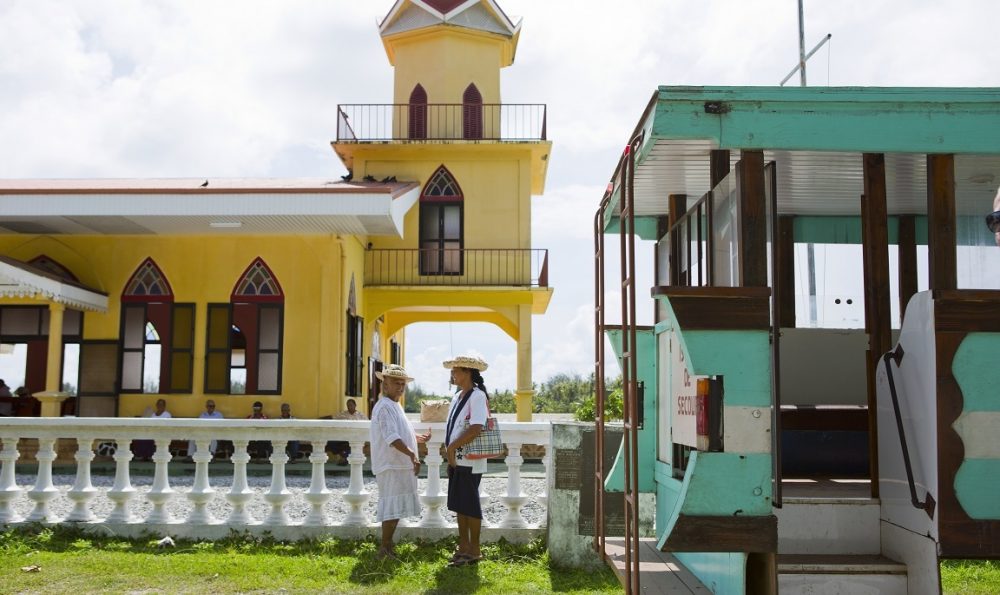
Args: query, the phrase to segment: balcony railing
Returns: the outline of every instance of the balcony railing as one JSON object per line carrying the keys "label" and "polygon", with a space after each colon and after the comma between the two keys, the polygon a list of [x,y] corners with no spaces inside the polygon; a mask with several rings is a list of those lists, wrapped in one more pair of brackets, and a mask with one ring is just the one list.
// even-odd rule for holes
{"label": "balcony railing", "polygon": [[493,286],[548,287],[548,251],[544,249],[370,249],[365,252],[365,286]]}
{"label": "balcony railing", "polygon": [[449,140],[534,141],[547,139],[546,105],[542,104],[351,104],[338,106],[338,121],[337,140],[345,142],[407,140],[416,141]]}
{"label": "balcony railing", "polygon": [[[364,446],[369,434],[369,421],[277,420],[126,419],[118,418],[10,418],[0,429],[2,469],[0,473],[0,526],[31,522],[60,523],[79,522],[108,528],[118,534],[138,535],[152,532],[190,538],[221,538],[233,530],[271,533],[281,538],[301,539],[327,535],[358,537],[376,531],[370,502],[372,483],[363,481]],[[508,451],[506,493],[495,497],[484,493],[481,499],[499,498],[506,508],[506,515],[493,526],[484,518],[484,540],[498,539],[501,535],[523,539],[534,538],[541,527],[527,524],[521,509],[528,505],[546,507],[547,491],[533,499],[521,491],[522,444],[545,445],[544,462],[547,476],[549,465],[550,424],[546,423],[501,422],[501,434]],[[436,538],[443,536],[428,530],[452,527],[444,515],[446,492],[441,487],[443,423],[413,423],[419,434],[431,430],[425,462],[427,469],[421,521],[409,527],[410,536]],[[290,490],[286,483],[286,444],[292,440],[312,443],[311,480],[307,490]],[[350,443],[350,482],[345,492],[330,490],[325,473],[325,444],[330,440]],[[270,457],[270,488],[261,494],[248,486],[248,447],[252,441],[270,441],[273,452]],[[190,488],[171,487],[171,442],[176,440],[195,441],[193,482]],[[133,485],[130,473],[133,456],[127,445],[139,439],[155,442],[154,476],[148,489]],[[108,441],[116,443],[114,485],[109,489],[93,487],[91,471],[97,448]],[[57,450],[75,449],[76,473],[72,485],[61,475],[61,485],[54,484],[53,463],[57,458]],[[26,438],[37,440],[37,468],[32,486],[18,484],[31,469],[24,465],[15,473]],[[231,440],[235,450],[229,462],[213,462],[212,482],[208,472],[212,456],[208,449],[212,440]],[[229,475],[217,476],[220,464],[232,469]],[[302,511],[294,522],[288,515],[291,510]],[[331,509],[344,509],[346,514],[330,514]]]}

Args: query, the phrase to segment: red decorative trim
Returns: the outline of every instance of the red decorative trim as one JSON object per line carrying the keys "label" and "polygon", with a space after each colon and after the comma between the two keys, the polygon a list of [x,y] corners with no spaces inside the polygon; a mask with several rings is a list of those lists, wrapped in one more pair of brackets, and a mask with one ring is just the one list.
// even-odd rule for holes
{"label": "red decorative trim", "polygon": [[[244,303],[255,302],[284,303],[283,291],[277,277],[262,258],[258,256],[243,272],[234,286],[230,298],[232,303]],[[259,265],[266,272],[267,280],[274,283],[274,293],[267,294],[245,293],[247,287],[244,282],[255,288],[262,286],[259,279],[251,279],[250,276]],[[244,293],[240,291],[243,286]]]}
{"label": "red decorative trim", "polygon": [[41,254],[31,259],[27,264],[75,283],[80,283],[79,279],[66,267],[56,260],[44,254]]}
{"label": "red decorative trim", "polygon": [[[430,202],[435,203],[446,202],[455,203],[464,201],[464,193],[453,174],[442,164],[430,177],[422,190],[420,198],[420,202]],[[446,176],[450,185],[453,186],[457,194],[435,195],[428,194],[433,190],[432,185],[435,185],[440,176]]]}
{"label": "red decorative trim", "polygon": [[[147,257],[138,267],[126,283],[121,296],[121,302],[163,302],[172,303],[174,299],[172,289],[166,276],[151,257]],[[135,293],[141,286],[147,292],[158,284],[161,292],[155,293]],[[152,272],[152,278],[140,279],[140,276],[148,272]],[[135,284],[141,283],[140,287]]]}

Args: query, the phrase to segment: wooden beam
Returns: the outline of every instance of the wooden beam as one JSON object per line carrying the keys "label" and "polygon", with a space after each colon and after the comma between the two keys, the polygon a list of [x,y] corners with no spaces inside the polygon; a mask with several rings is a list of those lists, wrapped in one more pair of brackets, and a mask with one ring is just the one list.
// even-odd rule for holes
{"label": "wooden beam", "polygon": [[765,287],[747,288],[706,287],[700,288],[676,287],[653,287],[651,293],[654,298],[668,298],[677,321],[682,330],[768,330],[770,326],[770,289]]}
{"label": "wooden beam", "polygon": [[738,250],[740,265],[740,285],[744,287],[768,287],[766,250],[767,234],[766,199],[764,176],[764,165],[763,150],[743,150],[739,164],[739,195],[740,245]]}
{"label": "wooden beam", "polygon": [[954,156],[949,154],[927,156],[928,221],[929,267],[929,288],[933,290],[957,289],[957,254]]}
{"label": "wooden beam", "polygon": [[777,319],[780,327],[793,329],[796,325],[794,258],[794,235],[793,230],[794,216],[780,216],[778,220],[778,226],[775,245],[776,249],[776,269],[775,273],[776,297],[778,312]]}
{"label": "wooden beam", "polygon": [[868,399],[870,467],[872,482],[872,497],[878,497],[878,439],[877,416],[878,406],[874,374],[881,356],[891,349],[891,300],[890,296],[888,224],[884,154],[863,154],[864,195],[862,199],[862,225],[865,260],[865,315],[869,338],[868,365]]}
{"label": "wooden beam", "polygon": [[898,217],[898,278],[900,319],[903,319],[908,302],[917,292],[917,254],[915,228],[915,217],[911,215]]}
{"label": "wooden beam", "polygon": [[[675,286],[681,285],[680,237],[674,232],[670,238],[669,267],[669,284]],[[672,231],[676,223],[684,214],[687,209],[687,197],[683,194],[672,194],[668,196],[668,226]]]}
{"label": "wooden beam", "polygon": [[[710,150],[710,192],[731,172],[730,158],[730,152],[726,150]],[[707,209],[707,227],[708,231],[707,254],[707,285],[714,285],[715,261],[714,238],[712,232],[714,228],[714,202],[711,197],[706,201]]]}
{"label": "wooden beam", "polygon": [[695,552],[739,552],[772,553],[777,551],[777,524],[775,515],[761,516],[745,516],[741,515],[721,516],[697,516],[680,514],[662,547],[662,551]]}

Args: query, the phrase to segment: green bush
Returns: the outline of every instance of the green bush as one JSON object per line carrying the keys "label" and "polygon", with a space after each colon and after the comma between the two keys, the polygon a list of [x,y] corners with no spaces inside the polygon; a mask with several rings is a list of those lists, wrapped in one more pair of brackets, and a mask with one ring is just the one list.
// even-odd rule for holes
{"label": "green bush", "polygon": [[[623,419],[623,393],[620,386],[606,396],[605,403],[605,421],[618,420]],[[576,420],[592,422],[596,420],[596,397],[592,395],[578,406],[574,413]]]}

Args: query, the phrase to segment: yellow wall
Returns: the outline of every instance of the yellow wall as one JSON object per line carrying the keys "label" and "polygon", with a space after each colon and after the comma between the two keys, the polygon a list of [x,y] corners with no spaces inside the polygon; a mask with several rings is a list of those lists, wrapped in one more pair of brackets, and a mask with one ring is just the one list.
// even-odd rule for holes
{"label": "yellow wall", "polygon": [[462,104],[463,94],[470,83],[474,83],[480,92],[485,104],[500,103],[500,72],[502,56],[503,40],[498,36],[438,27],[426,32],[410,34],[393,42],[395,54],[395,104],[409,103],[410,94],[418,83],[425,88],[429,104]]}
{"label": "yellow wall", "polygon": [[[101,236],[26,237],[0,235],[0,253],[25,261],[44,253],[70,269],[84,284],[109,293],[108,314],[85,313],[84,339],[118,339],[120,322],[120,295],[135,269],[150,256],[165,274],[173,291],[175,302],[194,302],[196,306],[193,395],[165,395],[172,415],[195,416],[203,410],[206,304],[228,301],[236,281],[256,257],[261,256],[282,286],[285,298],[281,395],[210,395],[226,417],[241,417],[250,413],[252,401],[262,400],[267,415],[276,417],[281,402],[291,403],[294,416],[306,418],[335,414],[343,409],[345,350],[343,331],[351,272],[355,274],[359,313],[363,313],[363,239],[313,236],[177,236],[173,237]],[[137,415],[156,401],[157,395],[121,395],[119,409],[120,416]],[[371,353],[370,340],[365,347],[365,358]]]}

